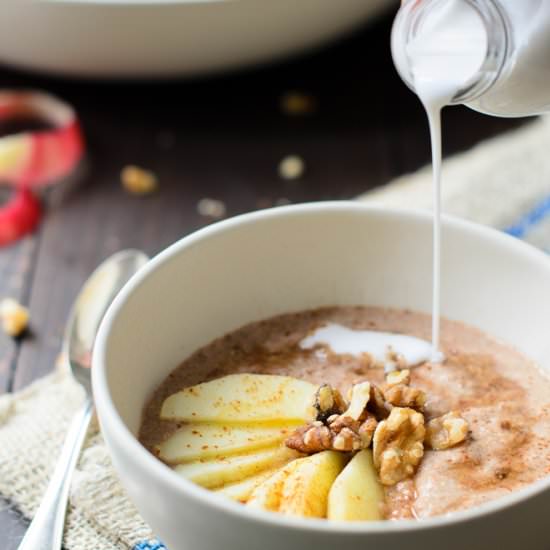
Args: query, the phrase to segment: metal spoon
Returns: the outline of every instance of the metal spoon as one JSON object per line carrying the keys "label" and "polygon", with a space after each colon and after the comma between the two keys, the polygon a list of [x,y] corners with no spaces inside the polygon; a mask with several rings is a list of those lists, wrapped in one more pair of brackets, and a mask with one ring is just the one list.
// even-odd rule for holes
{"label": "metal spoon", "polygon": [[17,550],[61,550],[65,518],[72,473],[76,465],[88,428],[93,411],[91,384],[91,354],[98,327],[108,307],[119,291],[135,272],[149,260],[144,253],[134,250],[125,250],[115,254],[103,262],[92,274],[86,282],[77,298],[67,324],[63,345],[63,356],[68,363],[74,377],[84,388],[86,396],[85,401],[71,422],[58,462],[38,510]]}

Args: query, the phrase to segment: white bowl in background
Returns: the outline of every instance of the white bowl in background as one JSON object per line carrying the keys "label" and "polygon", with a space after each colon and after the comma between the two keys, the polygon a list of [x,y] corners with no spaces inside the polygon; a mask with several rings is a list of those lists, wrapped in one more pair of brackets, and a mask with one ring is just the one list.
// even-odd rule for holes
{"label": "white bowl in background", "polygon": [[0,5],[0,62],[35,70],[73,76],[96,77],[153,77],[196,74],[225,70],[275,59],[312,47],[357,27],[386,8],[399,5],[398,0],[43,0],[37,1],[1,0]]}
{"label": "white bowl in background", "polygon": [[[286,517],[246,508],[183,479],[146,451],[135,438],[144,404],[158,384],[186,357],[212,340],[247,323],[280,314],[319,306],[363,304],[431,311],[431,217],[427,214],[379,209],[355,203],[337,202],[283,207],[244,215],[209,226],[179,241],[150,261],[125,287],[110,308],[100,328],[93,359],[93,386],[101,427],[115,467],[129,495],[145,519],[170,550],[305,550],[409,549],[482,550],[489,548],[543,550],[548,547],[547,518],[550,501],[550,477],[478,508],[420,521],[345,523]],[[474,325],[513,345],[550,370],[550,258],[526,244],[491,229],[447,217],[443,223],[442,315]]]}

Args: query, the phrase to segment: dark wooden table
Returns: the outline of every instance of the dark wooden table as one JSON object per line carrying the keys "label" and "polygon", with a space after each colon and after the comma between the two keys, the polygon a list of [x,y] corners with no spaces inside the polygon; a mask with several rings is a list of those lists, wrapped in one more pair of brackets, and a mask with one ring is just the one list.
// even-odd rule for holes
{"label": "dark wooden table", "polygon": [[[191,81],[112,83],[75,82],[19,73],[6,68],[0,70],[0,88],[25,87],[40,88],[58,95],[74,105],[82,120],[88,147],[87,163],[79,178],[49,194],[47,216],[39,232],[14,246],[0,250],[0,296],[12,296],[29,305],[32,317],[31,336],[16,342],[0,334],[0,392],[15,391],[52,370],[71,303],[88,274],[105,257],[122,248],[137,247],[152,255],[186,234],[212,221],[197,214],[196,203],[205,196],[224,201],[228,216],[270,206],[282,198],[291,202],[351,198],[370,188],[383,185],[397,175],[413,170],[430,160],[426,119],[417,98],[405,88],[393,69],[388,45],[390,17],[335,45],[287,63],[224,77]],[[447,154],[470,147],[480,140],[515,126],[520,122],[486,117],[464,108],[453,108],[444,113],[445,150]],[[160,179],[159,193],[141,198],[127,194],[120,185],[119,172],[126,164],[137,164],[154,171]],[[280,96],[291,89],[312,93],[318,101],[318,111],[311,116],[287,117],[279,109]],[[0,515],[0,537],[3,550],[15,550],[26,524],[8,505]],[[282,181],[277,172],[278,161],[287,154],[299,154],[306,162],[306,174],[297,181]]]}

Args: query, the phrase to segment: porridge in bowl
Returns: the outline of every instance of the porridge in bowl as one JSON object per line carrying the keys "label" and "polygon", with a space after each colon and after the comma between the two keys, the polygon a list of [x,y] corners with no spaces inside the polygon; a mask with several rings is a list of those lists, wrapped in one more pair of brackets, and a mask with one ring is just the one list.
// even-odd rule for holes
{"label": "porridge in bowl", "polygon": [[[458,322],[442,320],[441,358],[430,357],[430,316],[409,311],[358,306],[325,308],[283,315],[247,325],[198,350],[170,374],[153,395],[143,414],[139,438],[146,448],[181,475],[221,495],[250,506],[284,514],[342,520],[420,519],[465,509],[499,497],[550,474],[550,379],[525,356],[474,328]],[[374,336],[364,351],[361,344]],[[385,337],[384,354],[379,351]]]}

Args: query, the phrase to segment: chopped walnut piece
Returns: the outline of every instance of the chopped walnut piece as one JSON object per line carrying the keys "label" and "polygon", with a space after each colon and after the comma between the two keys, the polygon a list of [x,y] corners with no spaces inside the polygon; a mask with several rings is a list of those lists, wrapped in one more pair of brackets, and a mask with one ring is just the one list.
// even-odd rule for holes
{"label": "chopped walnut piece", "polygon": [[291,91],[284,94],[280,99],[280,107],[284,114],[291,116],[300,116],[309,115],[315,112],[318,106],[316,98],[310,94],[298,91]]}
{"label": "chopped walnut piece", "polygon": [[315,420],[325,421],[329,416],[341,414],[348,407],[338,390],[333,388],[329,384],[324,384],[319,387],[314,396],[313,413]]}
{"label": "chopped walnut piece", "polygon": [[433,419],[428,422],[426,426],[426,444],[434,450],[443,450],[454,446],[464,441],[468,435],[469,427],[467,422],[456,411],[452,411],[444,415]]}
{"label": "chopped walnut piece", "polygon": [[332,448],[339,451],[357,451],[363,448],[361,439],[357,433],[348,428],[343,428],[338,434],[334,436]]}
{"label": "chopped walnut piece", "polygon": [[326,421],[332,433],[337,434],[343,429],[347,428],[357,432],[361,424],[361,422],[350,417],[345,415],[333,415]]}
{"label": "chopped walnut piece", "polygon": [[279,175],[282,179],[287,180],[296,180],[302,177],[305,171],[305,165],[304,161],[300,156],[296,155],[288,155],[282,159],[279,163],[278,168]]}
{"label": "chopped walnut piece", "polygon": [[386,386],[404,385],[409,386],[411,379],[410,374],[410,370],[406,369],[402,370],[396,370],[391,372],[386,375]]}
{"label": "chopped walnut piece", "polygon": [[21,336],[27,328],[30,317],[29,310],[14,299],[10,298],[5,298],[0,303],[0,319],[2,323],[2,328],[5,333],[10,336],[15,337]]}
{"label": "chopped walnut piece", "polygon": [[411,379],[410,370],[406,369],[391,372],[386,375],[386,382],[381,388],[385,402],[391,406],[411,408],[421,411],[426,402],[426,395],[422,390],[415,388],[409,386]]}
{"label": "chopped walnut piece", "polygon": [[418,410],[422,410],[422,409],[426,402],[426,396],[423,391],[403,384],[398,384],[383,388],[383,394],[386,402],[395,407],[401,407],[410,408]]}
{"label": "chopped walnut piece", "polygon": [[361,439],[362,443],[362,448],[368,448],[371,444],[374,433],[378,424],[377,420],[370,414],[361,424],[357,432]]}
{"label": "chopped walnut piece", "polygon": [[369,382],[363,382],[354,385],[351,390],[349,398],[350,398],[350,403],[348,408],[342,415],[345,417],[349,417],[358,420],[363,416],[371,395],[371,386]]}
{"label": "chopped walnut piece", "polygon": [[157,190],[158,186],[158,178],[153,172],[134,165],[127,165],[122,170],[120,176],[122,184],[126,191],[132,194],[139,195],[147,195]]}
{"label": "chopped walnut piece", "polygon": [[[340,416],[329,418],[328,423],[330,431],[335,437],[333,447],[336,450],[344,450],[348,451],[364,449],[369,447],[372,440],[372,437],[377,425],[376,419],[367,412],[362,415],[361,420],[356,420],[344,414]],[[337,437],[341,435],[342,433],[344,437]],[[345,443],[341,442],[345,439]]]}
{"label": "chopped walnut piece", "polygon": [[332,439],[330,431],[327,427],[321,424],[317,423],[304,433],[304,443],[307,447],[311,447],[315,446],[322,450],[323,449],[330,448]]}
{"label": "chopped walnut piece", "polygon": [[327,384],[322,384],[318,389],[315,395],[315,407],[320,414],[325,414],[333,408],[334,404],[333,392],[331,386]]}
{"label": "chopped walnut piece", "polygon": [[371,384],[371,392],[370,399],[368,403],[367,408],[370,412],[372,412],[377,419],[380,420],[387,418],[392,408],[391,404],[387,402],[380,388],[373,384]]}
{"label": "chopped walnut piece", "polygon": [[299,428],[286,439],[285,444],[287,447],[306,454],[311,454],[332,448],[332,435],[328,427],[318,420],[311,424]]}
{"label": "chopped walnut piece", "polygon": [[387,374],[397,371],[406,369],[407,365],[407,362],[402,354],[395,352],[391,346],[387,349],[384,365],[384,369]]}
{"label": "chopped walnut piece", "polygon": [[385,485],[393,485],[402,480],[413,475],[424,453],[423,442],[425,434],[424,418],[421,413],[409,408],[394,407],[387,419],[379,423],[374,433],[373,440],[373,455],[374,463],[379,472],[380,482]]}
{"label": "chopped walnut piece", "polygon": [[227,209],[226,205],[223,201],[216,199],[205,197],[197,201],[196,209],[199,215],[210,218],[215,219],[219,219],[223,218],[226,214]]}

